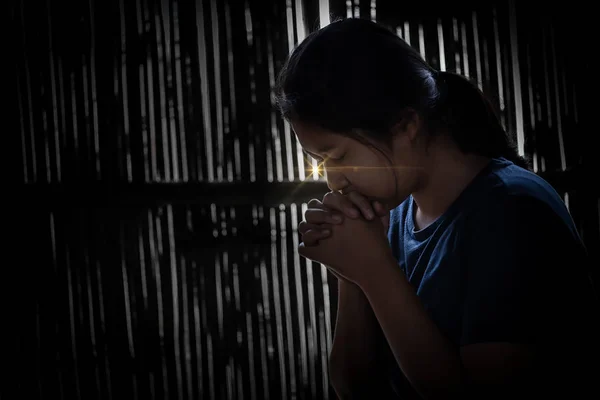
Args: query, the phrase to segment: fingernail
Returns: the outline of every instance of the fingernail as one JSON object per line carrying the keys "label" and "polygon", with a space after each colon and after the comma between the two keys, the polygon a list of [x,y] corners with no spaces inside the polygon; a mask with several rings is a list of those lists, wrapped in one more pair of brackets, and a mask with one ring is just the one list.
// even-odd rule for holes
{"label": "fingernail", "polygon": [[331,233],[330,230],[327,229],[322,231],[324,235],[329,235]]}
{"label": "fingernail", "polygon": [[337,215],[333,215],[332,220],[333,218],[333,221],[338,223],[343,221],[341,216],[336,214]]}
{"label": "fingernail", "polygon": [[374,215],[372,211],[371,210],[367,210],[366,213],[367,219],[371,220],[372,219],[374,218]]}
{"label": "fingernail", "polygon": [[353,208],[348,210],[351,216],[354,217],[358,217],[358,211],[355,209]]}

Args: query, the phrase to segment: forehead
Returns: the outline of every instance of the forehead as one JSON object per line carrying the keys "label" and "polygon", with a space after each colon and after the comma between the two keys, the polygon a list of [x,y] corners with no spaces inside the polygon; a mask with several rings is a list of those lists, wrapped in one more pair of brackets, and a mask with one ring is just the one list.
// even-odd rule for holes
{"label": "forehead", "polygon": [[347,139],[346,137],[316,126],[303,123],[294,120],[291,125],[301,145],[306,151],[317,154],[321,153],[325,153],[341,145]]}

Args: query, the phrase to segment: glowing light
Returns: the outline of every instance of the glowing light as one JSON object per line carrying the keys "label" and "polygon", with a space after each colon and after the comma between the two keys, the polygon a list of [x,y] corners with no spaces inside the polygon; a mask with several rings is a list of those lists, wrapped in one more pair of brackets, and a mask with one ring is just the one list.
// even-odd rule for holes
{"label": "glowing light", "polygon": [[314,177],[312,178],[316,180],[320,177],[324,176],[323,163],[319,164],[315,161],[313,160],[311,167],[309,169],[310,174]]}

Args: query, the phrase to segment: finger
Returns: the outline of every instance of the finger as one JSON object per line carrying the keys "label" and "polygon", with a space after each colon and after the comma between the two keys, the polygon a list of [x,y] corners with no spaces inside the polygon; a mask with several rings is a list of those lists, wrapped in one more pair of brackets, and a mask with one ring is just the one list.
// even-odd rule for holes
{"label": "finger", "polygon": [[316,252],[316,247],[306,246],[307,245],[303,242],[299,244],[298,249],[298,253],[302,256],[308,259],[313,260],[314,260]]}
{"label": "finger", "polygon": [[310,208],[325,208],[323,204],[320,200],[316,199],[312,199],[307,203],[309,209]]}
{"label": "finger", "polygon": [[301,242],[298,246],[298,251],[299,255],[309,258],[306,255],[306,251],[307,245],[306,247],[305,243]]}
{"label": "finger", "polygon": [[324,209],[317,208],[309,209],[305,213],[305,219],[307,223],[314,224],[325,224],[323,223],[338,224],[343,221],[343,214],[336,211]]}
{"label": "finger", "polygon": [[330,236],[331,232],[328,230],[316,230],[312,229],[305,232],[302,236],[302,241],[305,245],[310,247],[318,245],[320,240],[322,240]]}
{"label": "finger", "polygon": [[375,213],[371,204],[367,198],[361,194],[357,192],[350,192],[347,196],[352,202],[354,204],[360,209],[362,214],[367,220],[371,220],[375,217]]}
{"label": "finger", "polygon": [[304,235],[307,231],[312,230],[322,231],[325,230],[331,230],[331,225],[326,223],[322,224],[313,224],[306,221],[303,221],[299,223],[298,228],[298,232],[302,235]]}
{"label": "finger", "polygon": [[337,210],[341,212],[345,215],[349,217],[354,219],[359,217],[360,215],[359,211],[349,198],[337,192],[328,192],[323,199],[323,204],[329,209]]}
{"label": "finger", "polygon": [[380,201],[375,200],[372,203],[373,208],[377,216],[382,217],[386,215],[389,215],[389,212]]}

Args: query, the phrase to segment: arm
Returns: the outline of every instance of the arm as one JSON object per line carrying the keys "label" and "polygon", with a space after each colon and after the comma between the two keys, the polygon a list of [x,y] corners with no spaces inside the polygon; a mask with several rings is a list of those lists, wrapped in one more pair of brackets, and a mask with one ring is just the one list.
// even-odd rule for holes
{"label": "arm", "polygon": [[[378,344],[386,344],[381,329],[365,296],[360,287],[342,277],[329,268],[330,272],[338,279],[338,308],[332,348],[329,365],[331,383],[340,398],[359,398],[372,397],[374,389],[386,398],[393,398],[392,388],[383,375],[383,362],[387,366],[392,357],[389,347],[378,348]],[[332,225],[341,223],[344,217],[354,219],[359,218],[358,208],[366,219],[375,215],[381,218],[386,233],[389,225],[389,211],[380,204],[374,203],[372,209],[370,203],[356,192],[346,196],[331,191],[324,198],[324,204],[313,198],[308,204],[309,208],[305,214],[306,220],[301,222],[298,229],[302,236],[303,244],[308,247],[317,245],[319,241],[329,237]],[[337,214],[338,220],[333,219]]]}
{"label": "arm", "polygon": [[533,354],[529,347],[521,344],[493,342],[467,345],[460,348],[448,340],[439,330],[422,305],[419,299],[405,277],[396,269],[394,261],[388,261],[383,274],[365,284],[363,288],[398,364],[410,383],[423,398],[454,398],[454,396],[484,396],[481,398],[501,398],[510,394],[521,393],[525,382],[533,364]]}
{"label": "arm", "polygon": [[383,379],[382,367],[379,362],[377,343],[385,339],[382,335],[381,329],[370,305],[361,289],[356,285],[343,279],[338,279],[338,310],[329,367],[332,385],[340,398],[365,397],[376,389],[378,394],[382,392],[387,393],[386,398],[392,398],[391,387]]}
{"label": "arm", "polygon": [[373,261],[381,265],[377,273],[360,283],[383,330],[398,364],[415,389],[425,398],[450,397],[457,394],[487,398],[510,398],[549,389],[555,392],[559,384],[574,387],[583,384],[579,379],[562,382],[567,372],[581,367],[575,363],[562,361],[579,357],[581,352],[571,349],[577,343],[571,339],[581,334],[572,332],[577,323],[571,316],[584,303],[571,298],[579,291],[571,276],[577,276],[575,259],[574,241],[564,224],[553,212],[538,201],[525,198],[498,198],[482,213],[474,214],[467,225],[469,236],[463,247],[468,250],[464,255],[466,285],[462,315],[462,333],[459,343],[450,342],[439,330],[426,311],[406,277],[397,271],[394,260],[388,257]]}
{"label": "arm", "polygon": [[460,393],[463,379],[462,365],[459,351],[442,334],[427,313],[410,284],[396,266],[394,259],[381,259],[382,267],[377,270],[382,272],[364,283],[362,287],[395,357],[397,362],[405,376],[418,393],[425,398],[443,398]]}

